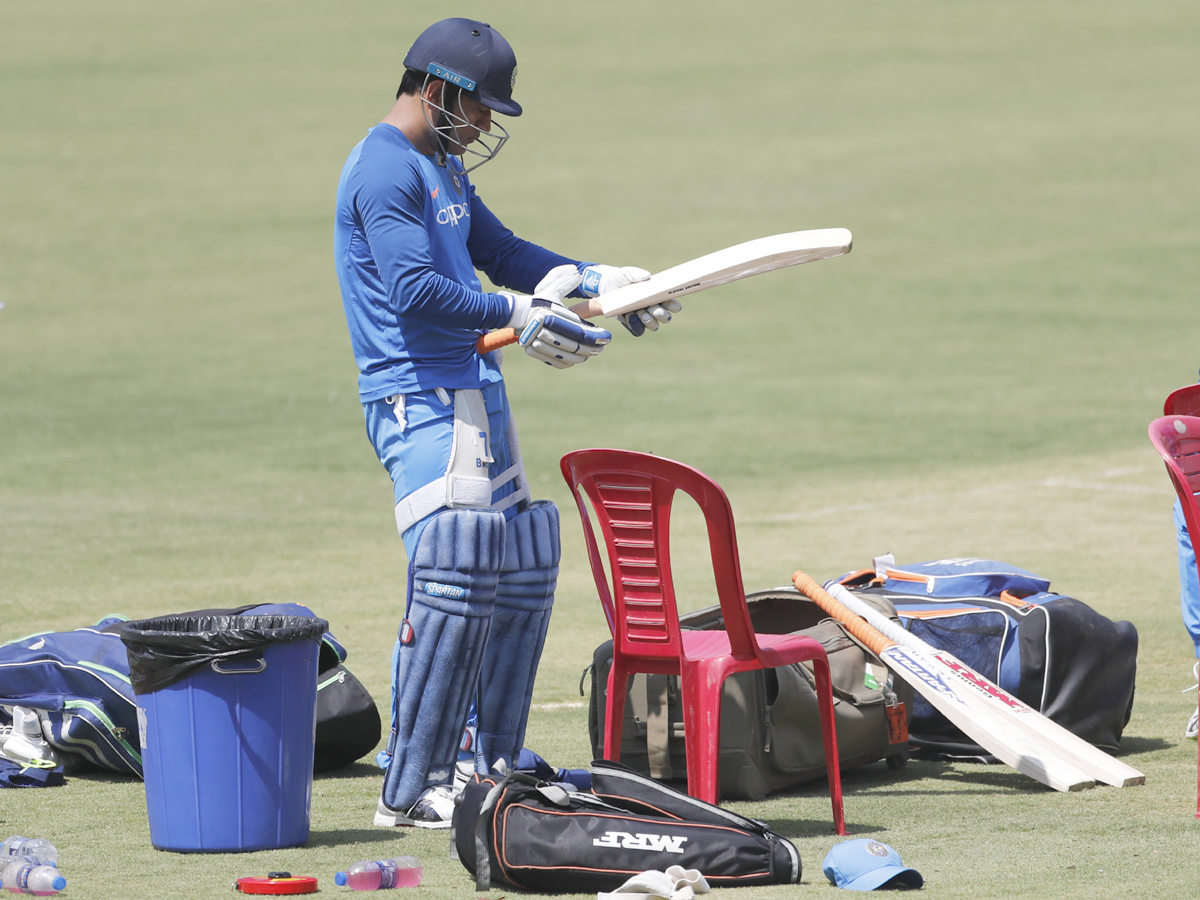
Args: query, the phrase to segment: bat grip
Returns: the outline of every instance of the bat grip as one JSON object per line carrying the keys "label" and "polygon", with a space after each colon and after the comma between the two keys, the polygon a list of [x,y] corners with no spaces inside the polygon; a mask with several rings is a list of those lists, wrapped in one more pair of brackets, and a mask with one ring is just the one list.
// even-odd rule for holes
{"label": "bat grip", "polygon": [[514,328],[501,328],[482,335],[476,341],[475,347],[480,356],[516,342],[518,337]]}
{"label": "bat grip", "polygon": [[932,651],[932,648],[918,637],[857,597],[841,583],[830,584],[829,593],[851,612],[863,618],[874,628],[899,646],[912,650]]}
{"label": "bat grip", "polygon": [[[514,328],[507,327],[498,329],[482,335],[477,340],[475,346],[477,352],[481,355],[517,342],[518,334]],[[576,303],[569,308],[582,319],[589,319],[603,314],[603,309],[599,301],[595,299],[586,299]]]}
{"label": "bat grip", "polygon": [[826,612],[846,627],[847,631],[878,656],[890,647],[895,646],[896,642],[888,638],[863,619],[849,610],[810,576],[802,571],[796,571],[793,576],[793,585]]}

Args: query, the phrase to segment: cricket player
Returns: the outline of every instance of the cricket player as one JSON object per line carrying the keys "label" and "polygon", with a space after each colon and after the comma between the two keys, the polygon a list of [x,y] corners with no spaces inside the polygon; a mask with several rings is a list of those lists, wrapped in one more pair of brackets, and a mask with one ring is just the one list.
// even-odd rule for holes
{"label": "cricket player", "polygon": [[[593,264],[566,257],[515,236],[482,201],[467,175],[499,153],[509,134],[492,116],[520,116],[523,108],[512,98],[518,66],[510,45],[491,25],[461,17],[438,21],[418,37],[404,58],[405,72],[392,110],[351,150],[338,184],[334,246],[335,262],[355,359],[367,434],[394,485],[395,518],[410,564],[402,583],[407,600],[393,657],[393,708],[387,767],[374,824],[448,828],[453,808],[452,780],[459,742],[472,701],[477,705],[476,771],[512,763],[522,747],[533,685],[550,615],[559,564],[559,516],[552,502],[531,500],[496,352],[480,356],[474,342],[486,329],[515,327],[526,355],[560,370],[582,363],[604,350],[612,334],[579,319],[562,304],[563,297],[589,298],[649,276],[644,269]],[[680,305],[674,301],[630,313],[620,320],[635,336],[669,321]],[[482,291],[477,271],[507,290]]]}
{"label": "cricket player", "polygon": [[[1173,507],[1173,519],[1177,540],[1177,555],[1180,586],[1180,604],[1183,623],[1190,639],[1195,657],[1200,660],[1200,581],[1197,575],[1197,559],[1181,502],[1176,498]],[[1173,391],[1164,404],[1163,415],[1200,415],[1200,383]],[[1185,738],[1196,739],[1200,734],[1200,713],[1194,705],[1184,730]],[[1193,666],[1193,679],[1200,675],[1200,661]],[[1182,693],[1195,693],[1198,687],[1194,685]]]}
{"label": "cricket player", "polygon": [[[1176,498],[1173,509],[1173,520],[1176,532],[1182,618],[1196,655],[1200,659],[1200,596],[1197,592],[1200,588],[1197,572],[1197,559],[1180,501]],[[1200,706],[1192,711],[1184,730],[1185,738],[1196,739],[1200,734]],[[1193,676],[1200,680],[1200,660],[1194,665]],[[1185,693],[1199,689],[1194,687],[1185,689]]]}

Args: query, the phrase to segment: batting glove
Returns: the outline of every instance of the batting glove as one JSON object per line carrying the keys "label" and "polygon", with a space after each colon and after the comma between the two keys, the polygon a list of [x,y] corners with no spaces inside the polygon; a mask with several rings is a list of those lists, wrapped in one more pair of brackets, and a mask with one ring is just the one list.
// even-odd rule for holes
{"label": "batting glove", "polygon": [[[650,272],[637,267],[615,267],[597,264],[589,266],[583,270],[583,279],[579,289],[587,296],[592,297],[650,278]],[[618,321],[636,337],[642,335],[646,330],[657,331],[660,325],[672,320],[672,314],[681,310],[682,304],[677,299],[669,299],[661,303],[618,315]]]}
{"label": "batting glove", "polygon": [[561,299],[577,287],[582,277],[573,265],[563,265],[549,271],[537,286],[532,296],[500,292],[513,303],[513,312],[508,325],[518,331],[518,341],[528,355],[556,368],[569,368],[599,354],[611,340],[611,333],[586,322],[561,303]]}

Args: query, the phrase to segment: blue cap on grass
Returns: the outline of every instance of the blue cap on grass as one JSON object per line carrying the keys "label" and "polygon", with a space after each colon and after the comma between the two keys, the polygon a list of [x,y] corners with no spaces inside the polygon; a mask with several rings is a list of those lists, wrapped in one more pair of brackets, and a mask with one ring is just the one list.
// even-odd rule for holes
{"label": "blue cap on grass", "polygon": [[854,839],[839,843],[832,848],[823,861],[823,870],[828,879],[837,887],[852,890],[869,891],[883,887],[920,888],[923,884],[923,878],[916,870],[904,866],[897,851],[888,845],[869,839]]}

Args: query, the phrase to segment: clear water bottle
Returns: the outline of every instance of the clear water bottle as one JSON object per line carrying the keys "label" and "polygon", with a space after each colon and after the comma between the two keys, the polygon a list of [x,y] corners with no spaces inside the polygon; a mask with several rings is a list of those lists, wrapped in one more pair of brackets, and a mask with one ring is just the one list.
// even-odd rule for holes
{"label": "clear water bottle", "polygon": [[34,856],[44,863],[57,863],[58,851],[50,841],[43,839],[33,839],[20,836],[11,836],[0,845],[0,865],[3,865],[8,857],[27,856]]}
{"label": "clear water bottle", "polygon": [[0,884],[10,892],[44,896],[54,895],[66,888],[66,880],[55,866],[39,865],[33,866],[18,862],[14,862],[7,865],[0,876]]}
{"label": "clear water bottle", "polygon": [[345,871],[336,873],[335,882],[340,886],[348,886],[354,890],[370,890],[416,886],[420,884],[422,873],[420,861],[410,855],[389,860],[356,862]]}
{"label": "clear water bottle", "polygon": [[56,867],[56,861],[41,858],[33,855],[24,855],[13,857],[5,857],[0,860],[0,872],[9,865],[16,863],[32,866],[44,865]]}

